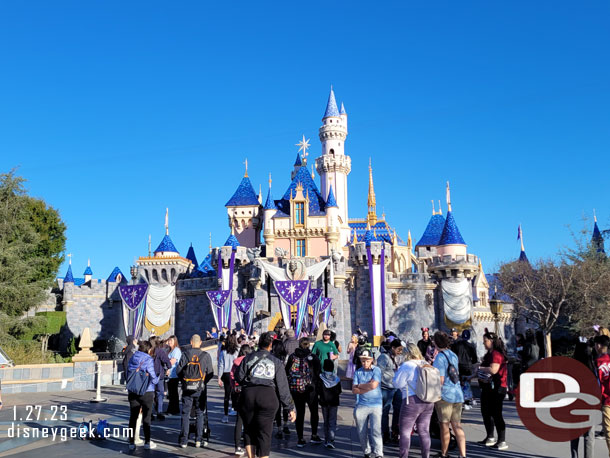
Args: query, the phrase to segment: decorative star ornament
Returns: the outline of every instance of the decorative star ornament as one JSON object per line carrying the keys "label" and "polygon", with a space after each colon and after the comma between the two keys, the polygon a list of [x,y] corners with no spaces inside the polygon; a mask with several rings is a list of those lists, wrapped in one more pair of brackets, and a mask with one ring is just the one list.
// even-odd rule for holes
{"label": "decorative star ornament", "polygon": [[306,159],[309,153],[308,154],[307,150],[310,146],[310,139],[305,139],[305,138],[304,134],[301,141],[294,146],[299,146],[299,152],[303,151],[302,158]]}

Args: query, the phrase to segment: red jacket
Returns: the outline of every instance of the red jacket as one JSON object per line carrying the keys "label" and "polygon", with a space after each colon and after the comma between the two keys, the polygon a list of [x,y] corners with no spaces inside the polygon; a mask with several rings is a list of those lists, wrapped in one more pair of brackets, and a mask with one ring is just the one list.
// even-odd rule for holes
{"label": "red jacket", "polygon": [[610,354],[603,354],[597,358],[598,378],[599,378],[602,395],[602,401],[603,405],[610,405]]}

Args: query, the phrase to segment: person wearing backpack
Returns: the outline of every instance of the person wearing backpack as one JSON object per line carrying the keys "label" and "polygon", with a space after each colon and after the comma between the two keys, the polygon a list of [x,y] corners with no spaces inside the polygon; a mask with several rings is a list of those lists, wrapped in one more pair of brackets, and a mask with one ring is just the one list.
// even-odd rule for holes
{"label": "person wearing backpack", "polygon": [[129,442],[129,449],[132,450],[136,449],[135,438],[136,424],[141,410],[142,412],[142,424],[144,432],[146,449],[152,449],[156,448],[156,444],[151,440],[151,419],[155,390],[155,386],[158,382],[159,378],[155,370],[151,344],[147,341],[141,341],[138,345],[138,349],[130,359],[128,365],[128,379],[134,371],[145,371],[148,377],[148,384],[144,394],[140,394],[130,391],[128,395],[130,410],[129,427],[132,432]]}
{"label": "person wearing backpack", "polygon": [[420,440],[422,458],[429,458],[430,454],[431,441],[429,428],[434,406],[434,401],[440,399],[441,388],[439,371],[426,362],[417,345],[408,342],[404,356],[405,361],[401,364],[394,377],[393,382],[394,387],[402,391],[402,406],[400,412],[400,458],[408,458],[411,442],[411,437],[415,424]]}
{"label": "person wearing backpack", "polygon": [[458,357],[458,369],[460,377],[460,382],[464,397],[464,410],[470,410],[473,396],[470,381],[474,374],[473,367],[478,361],[476,349],[474,345],[469,341],[471,336],[470,330],[465,329],[462,333],[460,338],[454,339],[451,349]]}
{"label": "person wearing backpack", "polygon": [[[381,422],[382,434],[384,443],[389,443],[392,439],[390,435],[390,421],[389,423],[390,410],[393,404],[400,405],[400,403],[394,401],[394,397],[400,397],[401,393],[393,386],[393,380],[395,373],[401,362],[401,355],[403,351],[402,343],[400,339],[394,337],[390,342],[386,341],[380,347],[380,354],[377,359],[377,366],[382,372],[381,388],[383,399],[382,419]],[[393,410],[392,427],[393,437],[397,437],[398,423],[400,413],[399,406]]]}
{"label": "person wearing backpack", "polygon": [[204,413],[206,413],[207,403],[207,392],[206,388],[207,384],[214,374],[212,364],[212,360],[209,354],[201,349],[201,338],[198,334],[194,334],[191,338],[190,343],[190,348],[185,348],[177,365],[176,369],[176,373],[182,384],[182,403],[181,432],[179,436],[179,443],[182,448],[186,448],[188,442],[191,410],[195,405],[196,419],[196,438],[195,447],[199,448],[202,444],[207,445],[203,438],[204,420]]}
{"label": "person wearing backpack", "polygon": [[[232,393],[232,405],[238,407],[240,403],[241,387],[234,378],[239,370],[239,367],[245,357],[246,356],[251,353],[252,349],[249,345],[241,345],[238,356],[234,361],[230,374]],[[236,421],[234,431],[235,455],[238,456],[244,456],[245,451],[241,446],[242,431],[243,425],[243,419],[238,408],[237,410]]]}
{"label": "person wearing backpack", "polygon": [[280,404],[290,410],[289,415],[290,421],[294,421],[296,417],[283,363],[273,356],[270,352],[275,335],[273,332],[264,332],[258,340],[258,350],[247,355],[241,363],[235,379],[238,384],[242,386],[242,391],[240,397],[240,413],[244,422],[244,440],[248,458],[252,458],[256,455],[260,458],[268,458],[270,451],[273,421]]}
{"label": "person wearing backpack", "polygon": [[[484,345],[487,351],[483,358],[479,371],[479,379],[481,390],[481,411],[486,431],[486,438],[479,442],[480,444],[500,450],[506,450],[508,446],[505,440],[505,423],[502,412],[503,408],[503,401],[507,392],[507,359],[505,346],[501,338],[492,332],[486,332],[483,337]],[[497,442],[494,436],[494,426],[497,431],[498,437]]]}
{"label": "person wearing backpack", "polygon": [[286,371],[290,392],[294,401],[296,412],[296,429],[298,438],[297,447],[301,448],[305,446],[306,442],[303,437],[303,430],[306,405],[309,407],[311,428],[312,434],[310,443],[319,444],[323,442],[317,434],[319,420],[318,405],[315,382],[320,374],[320,359],[309,350],[309,339],[303,336],[299,341],[299,346],[294,353],[289,356],[286,365]]}
{"label": "person wearing backpack", "polygon": [[218,363],[218,383],[221,388],[224,388],[224,415],[222,419],[222,423],[228,423],[229,412],[231,414],[231,416],[236,415],[235,405],[233,403],[231,413],[229,410],[229,404],[231,392],[230,374],[234,361],[238,357],[239,348],[236,337],[235,335],[231,334],[226,337],[224,345],[220,352]]}
{"label": "person wearing backpack", "polygon": [[330,449],[335,449],[334,441],[335,437],[337,422],[337,413],[340,400],[340,395],[342,391],[340,378],[334,372],[334,365],[332,361],[327,359],[323,364],[323,371],[320,375],[317,383],[318,387],[317,389],[319,404],[321,405],[324,422],[325,442],[325,446]]}
{"label": "person wearing backpack", "polygon": [[354,372],[352,391],[356,395],[356,404],[354,410],[354,416],[359,438],[364,454],[364,458],[376,458],[383,457],[383,443],[381,431],[382,397],[381,389],[380,385],[382,376],[379,368],[373,365],[374,359],[371,350],[364,350],[361,354],[362,366]]}
{"label": "person wearing backpack", "polygon": [[460,385],[460,381],[458,369],[459,363],[457,355],[449,349],[450,340],[448,335],[441,331],[437,331],[434,335],[433,340],[438,352],[432,365],[439,370],[442,387],[441,392],[441,400],[435,403],[436,412],[440,423],[441,443],[441,452],[436,456],[439,458],[446,458],[450,440],[450,423],[455,435],[460,454],[460,458],[466,457],[466,443],[465,434],[461,424],[462,405],[464,400],[463,393]]}

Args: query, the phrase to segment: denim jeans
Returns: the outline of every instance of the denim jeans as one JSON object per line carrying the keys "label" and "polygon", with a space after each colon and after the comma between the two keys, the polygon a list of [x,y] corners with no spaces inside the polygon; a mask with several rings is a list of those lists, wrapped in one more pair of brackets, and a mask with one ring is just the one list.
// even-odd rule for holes
{"label": "denim jeans", "polygon": [[[397,390],[395,389],[389,389],[381,388],[383,402],[381,424],[381,429],[383,438],[389,437],[390,430],[389,429],[389,415],[393,402],[394,396]],[[397,416],[398,411],[395,410],[394,416],[398,417]]]}
{"label": "denim jeans", "polygon": [[357,405],[354,409],[354,416],[361,446],[364,454],[369,454],[373,453],[375,457],[383,456],[383,445],[381,429],[382,406],[367,406]]}
{"label": "denim jeans", "polygon": [[325,442],[334,442],[335,438],[335,434],[337,425],[337,416],[338,406],[322,406],[321,408],[324,422],[324,426]]}

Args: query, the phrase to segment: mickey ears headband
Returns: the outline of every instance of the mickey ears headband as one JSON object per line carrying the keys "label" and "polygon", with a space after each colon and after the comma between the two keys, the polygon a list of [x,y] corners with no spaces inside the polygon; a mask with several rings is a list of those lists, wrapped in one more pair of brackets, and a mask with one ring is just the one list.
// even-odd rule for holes
{"label": "mickey ears headband", "polygon": [[424,327],[420,329],[422,330],[420,331],[425,332],[429,332],[429,328],[425,327]]}

